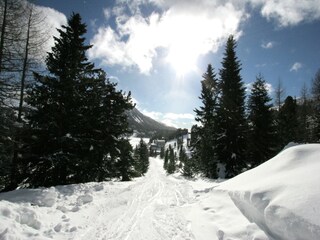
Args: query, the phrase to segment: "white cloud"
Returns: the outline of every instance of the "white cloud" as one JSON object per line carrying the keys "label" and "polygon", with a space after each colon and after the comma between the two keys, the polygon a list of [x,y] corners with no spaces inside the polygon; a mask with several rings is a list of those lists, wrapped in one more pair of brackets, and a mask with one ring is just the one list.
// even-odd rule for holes
{"label": "white cloud", "polygon": [[177,120],[178,119],[191,119],[193,120],[195,118],[193,114],[187,114],[189,113],[184,114],[170,113],[166,113],[165,115],[164,113],[164,118],[167,119]]}
{"label": "white cloud", "polygon": [[144,110],[146,109],[142,110],[139,109],[140,112],[149,117],[155,120],[160,121],[162,119],[163,115],[161,112],[152,111]]}
{"label": "white cloud", "polygon": [[[265,84],[265,88],[266,88],[269,95],[270,95],[274,92],[274,88],[273,88],[272,84],[271,84],[267,82]],[[251,92],[252,88],[253,82],[245,84],[246,92],[249,93]]]}
{"label": "white cloud", "polygon": [[248,0],[252,5],[261,8],[261,14],[269,20],[272,19],[276,20],[279,26],[283,27],[296,25],[302,22],[308,21],[312,21],[320,18],[320,13],[319,0],[298,0],[300,1],[292,0]]}
{"label": "white cloud", "polygon": [[271,41],[270,42],[266,42],[262,43],[261,47],[265,49],[270,49],[274,47],[275,43]]}
{"label": "white cloud", "polygon": [[[61,26],[67,24],[67,17],[62,13],[50,7],[36,6],[37,10],[41,11],[44,16],[45,16],[44,21],[46,21],[42,24],[45,28],[45,32],[50,36],[59,36],[59,32],[58,34],[57,28],[61,29]],[[47,43],[45,48],[45,52],[51,51],[51,47],[54,46],[54,41],[53,37],[50,37]]]}
{"label": "white cloud", "polygon": [[140,1],[127,1],[128,5],[132,15],[127,16],[123,6],[123,1],[111,11],[116,19],[116,28],[112,29],[110,26],[104,27],[100,27],[91,42],[94,46],[89,52],[89,57],[102,59],[103,63],[109,65],[120,65],[126,67],[137,67],[142,74],[149,74],[153,67],[153,61],[158,55],[157,49],[166,49],[167,54],[166,59],[171,62],[177,62],[177,58],[190,59],[194,61],[201,55],[216,51],[223,44],[225,39],[231,34],[240,35],[239,26],[241,22],[247,17],[244,11],[238,9],[232,4],[213,1],[170,1],[165,3],[161,1],[153,1],[152,4],[156,4],[163,9],[157,12],[153,12],[148,16],[143,16],[139,10],[139,4],[144,4],[147,2],[142,0]]}
{"label": "white cloud", "polygon": [[163,123],[167,125],[168,126],[172,126],[177,128],[179,127],[183,127],[187,126],[187,127],[191,126],[195,118],[193,114],[185,113],[178,114],[176,113],[170,113],[172,112],[165,113],[153,111],[143,110],[139,109],[139,111],[143,113],[145,115],[155,120]]}
{"label": "white cloud", "polygon": [[274,92],[274,88],[273,88],[272,84],[266,82],[265,86],[269,94],[272,94]]}
{"label": "white cloud", "polygon": [[299,62],[295,62],[290,69],[290,72],[295,71],[296,72],[304,66]]}
{"label": "white cloud", "polygon": [[103,10],[104,16],[107,20],[112,16],[112,12],[110,8],[104,8]]}
{"label": "white cloud", "polygon": [[[159,57],[163,58],[161,62],[170,63],[177,70],[183,70],[187,68],[192,68],[196,64],[197,58],[210,52],[216,52],[224,43],[226,38],[232,33],[237,37],[241,36],[241,23],[248,19],[250,13],[248,6],[256,10],[260,11],[261,15],[270,20],[275,20],[279,27],[283,27],[296,25],[302,22],[312,21],[320,18],[319,0],[303,0],[299,1],[291,0],[246,0],[242,1],[234,0],[201,0],[197,1],[189,0],[117,0],[113,8],[107,8],[103,10],[107,19],[115,18],[115,26],[101,26],[91,40],[93,47],[89,51],[89,58],[94,59],[101,59],[103,64],[112,66],[117,65],[126,68],[136,68],[143,74],[149,74],[154,68],[155,61]],[[266,42],[261,46],[268,49],[274,47],[275,42]],[[154,9],[152,13],[146,15],[142,10],[144,8]],[[164,50],[159,54],[160,49]]]}

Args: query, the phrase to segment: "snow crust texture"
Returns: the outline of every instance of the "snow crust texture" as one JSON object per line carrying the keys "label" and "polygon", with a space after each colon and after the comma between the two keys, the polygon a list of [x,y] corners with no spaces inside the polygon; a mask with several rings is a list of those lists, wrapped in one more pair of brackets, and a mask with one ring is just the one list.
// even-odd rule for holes
{"label": "snow crust texture", "polygon": [[276,156],[267,162],[230,180],[223,183],[217,189],[227,191],[234,203],[247,218],[252,222],[257,224],[269,237],[274,239],[307,240],[313,240],[320,239],[320,186],[319,188],[320,177],[319,173],[320,167],[320,144],[304,145],[294,146],[286,149]]}

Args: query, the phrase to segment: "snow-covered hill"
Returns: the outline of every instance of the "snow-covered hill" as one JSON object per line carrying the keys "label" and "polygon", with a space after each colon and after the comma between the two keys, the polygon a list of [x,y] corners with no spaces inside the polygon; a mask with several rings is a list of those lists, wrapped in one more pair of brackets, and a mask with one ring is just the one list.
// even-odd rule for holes
{"label": "snow-covered hill", "polygon": [[36,189],[18,190],[0,194],[0,240],[19,239],[108,239],[118,240],[131,239],[137,240],[142,239],[154,240],[159,239],[198,239],[202,240],[242,239],[269,240],[288,239],[320,239],[320,222],[319,213],[320,191],[318,186],[320,181],[320,145],[315,144],[297,146],[286,149],[276,157],[256,168],[230,180],[221,183],[204,179],[187,180],[178,174],[167,176],[162,168],[163,161],[156,158],[150,158],[150,168],[146,175],[131,182],[112,182],[92,183]]}
{"label": "snow-covered hill", "polygon": [[130,128],[134,130],[140,134],[142,136],[146,137],[150,137],[154,135],[155,134],[159,134],[163,135],[170,134],[176,131],[176,128],[172,127],[170,127],[162,123],[158,122],[151,118],[143,114],[136,108],[133,109],[127,113],[128,117],[128,121]]}

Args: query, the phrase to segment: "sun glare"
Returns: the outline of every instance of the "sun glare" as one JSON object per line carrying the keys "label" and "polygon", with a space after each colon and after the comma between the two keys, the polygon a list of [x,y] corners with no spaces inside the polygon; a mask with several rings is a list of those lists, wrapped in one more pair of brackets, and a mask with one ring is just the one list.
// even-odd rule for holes
{"label": "sun glare", "polygon": [[192,17],[188,15],[176,15],[178,16],[167,18],[171,21],[164,21],[165,32],[167,37],[167,42],[168,54],[166,60],[172,67],[175,71],[178,76],[183,76],[190,72],[197,70],[196,64],[199,56],[203,51],[202,36],[200,29],[194,32],[190,32],[190,28],[194,29],[196,25],[200,26],[199,22],[202,21],[202,18],[198,18]]}
{"label": "sun glare", "polygon": [[171,48],[167,57],[167,61],[171,64],[175,71],[178,76],[183,76],[192,71],[196,71],[196,62],[198,57],[197,54],[195,54],[188,52],[187,48],[179,47],[175,47],[177,48]]}

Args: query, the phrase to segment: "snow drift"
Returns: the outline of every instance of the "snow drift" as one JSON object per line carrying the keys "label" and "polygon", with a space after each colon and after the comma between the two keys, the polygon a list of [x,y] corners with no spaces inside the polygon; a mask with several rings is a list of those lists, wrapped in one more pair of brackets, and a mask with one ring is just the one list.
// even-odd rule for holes
{"label": "snow drift", "polygon": [[248,220],[257,224],[270,238],[296,240],[320,239],[320,189],[319,185],[320,181],[320,144],[309,144],[296,146],[286,149],[270,160],[259,166],[223,183],[215,189],[228,191],[229,195],[235,204],[248,219]]}

